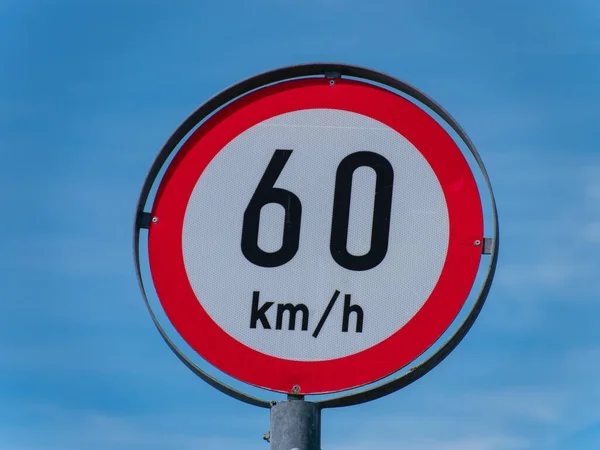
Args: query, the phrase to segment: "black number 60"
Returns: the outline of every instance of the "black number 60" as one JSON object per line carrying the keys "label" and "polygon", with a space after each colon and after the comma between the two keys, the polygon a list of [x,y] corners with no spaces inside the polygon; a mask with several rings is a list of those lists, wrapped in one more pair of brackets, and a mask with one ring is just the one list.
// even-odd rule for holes
{"label": "black number 60", "polygon": [[[383,156],[373,152],[361,151],[348,155],[339,164],[336,175],[330,244],[331,255],[339,265],[349,270],[360,271],[368,270],[375,267],[382,262],[386,255],[388,248],[394,173],[390,162]],[[245,211],[243,220],[241,246],[244,255],[251,263],[264,267],[277,267],[289,262],[298,251],[302,210],[300,199],[289,190],[273,187],[292,153],[292,150],[276,150],[273,155]],[[359,256],[350,254],[347,249],[351,191],[354,172],[361,167],[370,167],[376,172],[376,185],[370,247],[367,253]],[[282,246],[274,252],[266,252],[258,246],[258,236],[261,208],[270,203],[280,204],[285,210]]]}

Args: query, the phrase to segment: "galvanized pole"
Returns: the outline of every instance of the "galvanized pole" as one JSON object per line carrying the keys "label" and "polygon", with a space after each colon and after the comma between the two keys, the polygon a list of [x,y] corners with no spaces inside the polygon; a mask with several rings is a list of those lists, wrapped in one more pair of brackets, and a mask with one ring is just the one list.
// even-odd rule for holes
{"label": "galvanized pole", "polygon": [[270,414],[270,432],[269,441],[271,450],[320,450],[321,418],[321,411],[317,404],[303,400],[303,397],[289,395],[287,401],[278,402],[271,407]]}

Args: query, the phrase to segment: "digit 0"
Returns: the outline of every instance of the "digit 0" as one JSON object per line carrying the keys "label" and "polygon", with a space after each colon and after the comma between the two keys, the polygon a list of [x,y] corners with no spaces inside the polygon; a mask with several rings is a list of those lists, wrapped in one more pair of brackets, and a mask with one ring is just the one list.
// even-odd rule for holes
{"label": "digit 0", "polygon": [[[360,271],[368,270],[375,267],[382,262],[386,255],[388,247],[394,173],[390,162],[385,158],[377,153],[361,151],[349,155],[342,160],[338,167],[336,176],[330,246],[331,256],[341,266],[349,270]],[[349,253],[347,247],[352,181],[354,172],[361,167],[370,167],[376,172],[376,184],[370,248],[366,254],[358,256]]]}

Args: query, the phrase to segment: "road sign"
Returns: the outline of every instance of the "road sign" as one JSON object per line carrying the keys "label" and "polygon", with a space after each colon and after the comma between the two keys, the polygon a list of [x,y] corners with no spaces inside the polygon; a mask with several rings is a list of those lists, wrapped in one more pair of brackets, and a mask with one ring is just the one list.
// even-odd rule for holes
{"label": "road sign", "polygon": [[[208,103],[182,125],[162,151],[149,176],[138,209],[141,215],[149,190],[170,153],[177,150],[160,181],[144,226],[139,214],[136,229],[148,227],[148,259],[156,294],[173,327],[199,355],[226,374],[253,385],[276,391],[300,394],[337,392],[373,383],[403,368],[424,353],[449,329],[468,299],[484,253],[494,253],[482,293],[462,326],[435,356],[435,362],[422,367],[418,376],[434,367],[465,335],[484,302],[495,268],[497,240],[485,239],[481,197],[472,170],[456,142],[436,119],[410,99],[378,84],[328,73],[319,77],[296,77],[282,69],[230,90]],[[478,155],[460,128],[438,106],[413,88],[403,89],[437,112],[464,140],[490,183]],[[350,75],[375,73],[364,69],[342,66]],[[198,368],[197,373],[214,385],[219,385]],[[169,345],[184,359],[168,338]]]}

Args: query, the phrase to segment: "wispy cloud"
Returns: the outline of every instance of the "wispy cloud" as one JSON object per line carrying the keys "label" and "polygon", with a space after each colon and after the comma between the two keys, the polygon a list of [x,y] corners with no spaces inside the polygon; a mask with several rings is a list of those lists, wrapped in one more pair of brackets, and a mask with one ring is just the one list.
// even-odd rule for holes
{"label": "wispy cloud", "polygon": [[184,450],[231,450],[239,448],[264,449],[266,445],[262,440],[258,421],[251,424],[257,428],[254,442],[246,436],[227,437],[227,433],[223,433],[224,424],[229,420],[232,428],[243,423],[244,418],[239,423],[236,417],[217,416],[220,423],[219,432],[211,433],[206,431],[194,433],[193,420],[205,425],[215,421],[215,417],[197,415],[184,417],[179,417],[168,414],[154,416],[150,415],[127,416],[115,414],[111,415],[87,410],[67,410],[48,405],[37,405],[29,412],[39,419],[43,419],[45,424],[34,433],[27,426],[0,427],[0,441],[11,449],[44,450],[51,449],[72,450],[85,448],[90,450],[111,449],[155,449],[174,448]]}
{"label": "wispy cloud", "polygon": [[[595,300],[599,285],[594,282],[600,269],[600,256],[592,249],[598,242],[600,214],[595,197],[600,189],[593,168],[598,162],[597,155],[581,156],[559,156],[554,153],[539,154],[539,164],[532,164],[531,156],[525,161],[512,151],[502,158],[506,161],[513,157],[517,166],[512,172],[507,166],[502,172],[506,178],[499,181],[501,200],[501,222],[504,227],[503,252],[496,285],[512,293],[536,291],[538,297],[550,299],[561,298],[568,290],[577,291],[582,299]],[[528,208],[532,213],[526,214]],[[525,195],[517,195],[519,191]]]}
{"label": "wispy cloud", "polygon": [[[327,447],[333,450],[366,450],[376,448],[379,450],[397,450],[398,448],[405,447],[416,450],[518,450],[531,448],[528,441],[521,439],[503,435],[484,435],[482,436],[467,437],[461,438],[449,437],[437,439],[429,437],[408,438],[399,436],[395,439],[387,440],[384,438],[374,436],[369,439],[360,440],[357,442],[338,444],[332,443]],[[427,433],[427,430],[423,430],[424,437]]]}

